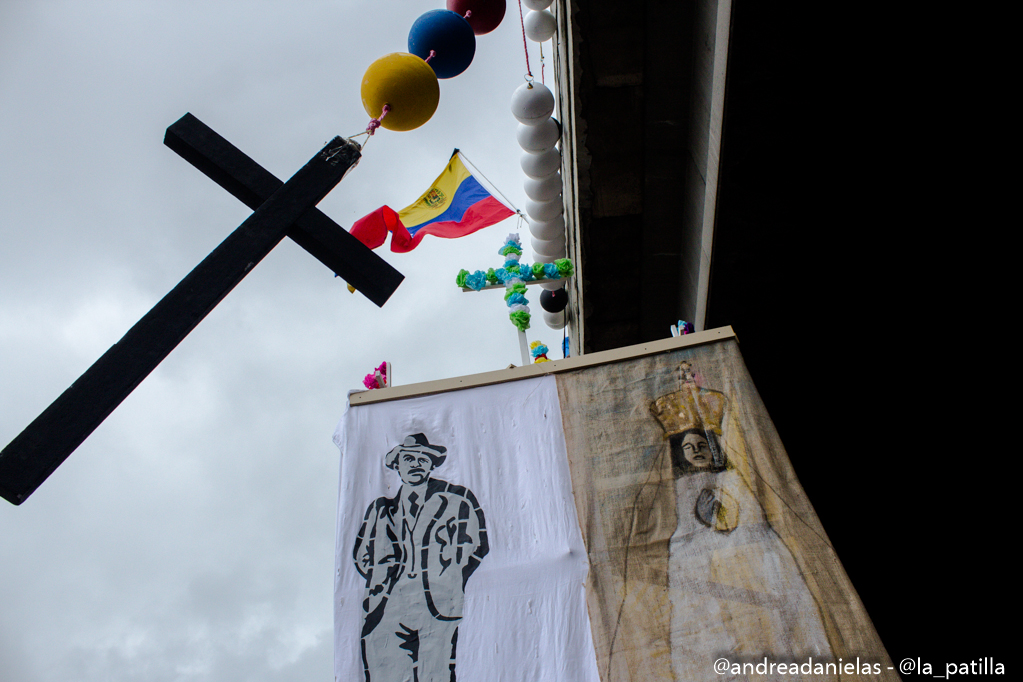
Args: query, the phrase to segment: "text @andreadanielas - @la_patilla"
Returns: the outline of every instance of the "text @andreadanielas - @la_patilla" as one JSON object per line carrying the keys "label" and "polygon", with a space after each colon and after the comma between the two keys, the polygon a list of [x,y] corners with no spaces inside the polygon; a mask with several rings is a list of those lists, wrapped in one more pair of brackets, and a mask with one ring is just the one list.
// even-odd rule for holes
{"label": "text @andreadanielas - @la_patilla", "polygon": [[[883,666],[879,663],[859,658],[830,660],[831,659],[816,660],[810,657],[802,661],[773,661],[766,657],[754,660],[722,657],[714,660],[713,671],[720,675],[831,675],[879,675],[883,669],[895,670],[895,666]],[[912,657],[902,659],[897,667],[901,675],[919,675],[942,679],[947,679],[956,676],[983,675],[1006,675],[1005,665],[991,657],[986,657],[963,662],[933,663]]]}

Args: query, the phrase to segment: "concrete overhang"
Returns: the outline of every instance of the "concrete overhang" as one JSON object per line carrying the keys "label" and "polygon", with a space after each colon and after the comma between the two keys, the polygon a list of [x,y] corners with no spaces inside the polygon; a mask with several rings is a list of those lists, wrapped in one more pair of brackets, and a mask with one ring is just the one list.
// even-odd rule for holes
{"label": "concrete overhang", "polygon": [[565,212],[569,256],[575,262],[577,275],[570,283],[569,332],[573,354],[619,347],[668,336],[670,325],[682,318],[703,330],[706,317],[717,192],[731,8],[731,0],[699,0],[689,3],[557,0],[554,8],[559,24],[555,65],[559,109],[564,127],[562,142]]}

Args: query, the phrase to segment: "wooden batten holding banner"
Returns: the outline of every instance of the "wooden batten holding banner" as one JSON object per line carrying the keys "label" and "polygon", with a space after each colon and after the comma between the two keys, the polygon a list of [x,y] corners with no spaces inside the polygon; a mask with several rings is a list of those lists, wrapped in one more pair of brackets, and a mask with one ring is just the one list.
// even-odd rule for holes
{"label": "wooden batten holding banner", "polygon": [[436,382],[354,393],[334,436],[341,453],[335,612],[336,679],[452,679],[541,679],[594,682],[663,680],[898,679],[876,632],[800,484],[743,361],[732,329],[723,328],[596,354]]}
{"label": "wooden batten holding banner", "polygon": [[352,393],[349,398],[350,406],[362,405],[399,399],[433,394],[511,381],[548,374],[556,374],[619,361],[634,357],[662,353],[681,348],[699,345],[737,337],[730,326],[617,349],[524,366],[434,381],[363,392]]}

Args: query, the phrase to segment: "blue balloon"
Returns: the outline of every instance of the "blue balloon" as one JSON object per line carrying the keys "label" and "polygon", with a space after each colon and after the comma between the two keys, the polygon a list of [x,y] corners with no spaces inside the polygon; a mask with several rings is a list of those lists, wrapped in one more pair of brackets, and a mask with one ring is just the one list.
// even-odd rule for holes
{"label": "blue balloon", "polygon": [[[408,36],[408,52],[428,61],[439,79],[449,78],[459,75],[468,68],[474,57],[476,43],[473,29],[463,17],[449,10],[432,10],[423,14],[414,23]],[[430,59],[431,49],[436,54]]]}

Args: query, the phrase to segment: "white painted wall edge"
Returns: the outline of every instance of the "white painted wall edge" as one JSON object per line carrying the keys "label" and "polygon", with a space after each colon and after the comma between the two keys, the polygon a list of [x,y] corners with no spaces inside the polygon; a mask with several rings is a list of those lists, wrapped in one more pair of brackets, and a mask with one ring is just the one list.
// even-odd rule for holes
{"label": "white painted wall edge", "polygon": [[710,279],[710,274],[719,173],[725,88],[730,29],[731,0],[719,0],[716,22],[711,110],[706,179],[701,237],[701,246],[695,327],[698,332],[705,328]]}

